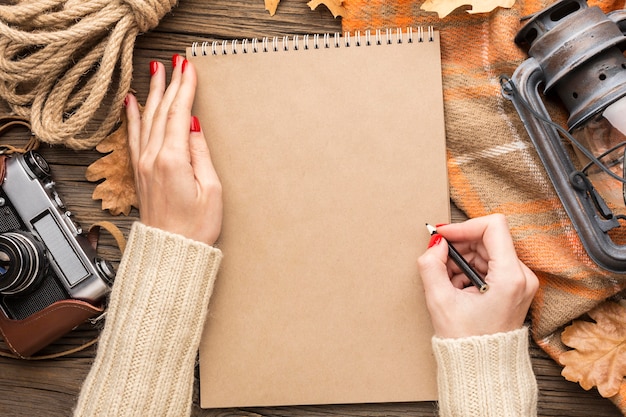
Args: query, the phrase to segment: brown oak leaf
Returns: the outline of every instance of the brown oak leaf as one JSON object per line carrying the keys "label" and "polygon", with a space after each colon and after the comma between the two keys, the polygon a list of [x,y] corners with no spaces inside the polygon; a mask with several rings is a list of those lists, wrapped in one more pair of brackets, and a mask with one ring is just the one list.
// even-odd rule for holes
{"label": "brown oak leaf", "polygon": [[138,200],[134,183],[134,176],[128,146],[126,120],[125,112],[122,110],[121,123],[119,127],[96,146],[98,152],[107,154],[88,166],[85,174],[86,180],[94,182],[105,179],[96,186],[92,195],[93,200],[102,199],[102,210],[108,210],[112,215],[129,214],[133,206],[138,208]]}
{"label": "brown oak leaf", "polygon": [[334,17],[342,16],[345,11],[344,7],[342,6],[343,0],[312,0],[307,3],[311,10],[315,10],[320,4],[324,4],[330,10]]}
{"label": "brown oak leaf", "polygon": [[277,8],[280,1],[281,0],[265,0],[265,9],[269,12],[270,16],[273,16],[275,13]]}
{"label": "brown oak leaf", "polygon": [[462,6],[471,6],[471,9],[466,12],[471,13],[487,13],[498,7],[511,8],[515,2],[515,0],[426,0],[421,7],[422,10],[433,12],[437,12],[440,18],[442,18],[446,16],[456,9]]}
{"label": "brown oak leaf", "polygon": [[559,360],[564,367],[561,374],[569,381],[578,382],[584,389],[588,390],[595,386],[603,397],[612,397],[618,393],[626,375],[626,308],[618,303],[605,301],[587,314],[594,321],[576,320],[562,332],[561,338],[564,344],[574,349],[563,353],[559,356]]}
{"label": "brown oak leaf", "polygon": [[[341,0],[312,0],[307,3],[311,10],[315,10],[320,4],[325,4],[329,10],[330,10],[334,17],[341,16],[345,10],[342,5],[343,1]],[[279,4],[280,0],[264,0],[265,8],[269,13],[272,17],[274,15]]]}

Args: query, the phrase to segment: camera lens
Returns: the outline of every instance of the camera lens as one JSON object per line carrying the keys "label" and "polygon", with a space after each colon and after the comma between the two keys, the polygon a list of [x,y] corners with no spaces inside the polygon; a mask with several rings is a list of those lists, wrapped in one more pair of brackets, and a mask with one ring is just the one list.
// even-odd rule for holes
{"label": "camera lens", "polygon": [[49,177],[51,172],[48,163],[38,152],[30,151],[24,154],[24,160],[27,166],[32,173],[38,178],[43,180]]}
{"label": "camera lens", "polygon": [[0,235],[0,294],[9,295],[15,295],[26,291],[35,287],[40,280],[44,273],[46,265],[46,260],[43,246],[35,237],[28,233],[23,232],[7,232]]}

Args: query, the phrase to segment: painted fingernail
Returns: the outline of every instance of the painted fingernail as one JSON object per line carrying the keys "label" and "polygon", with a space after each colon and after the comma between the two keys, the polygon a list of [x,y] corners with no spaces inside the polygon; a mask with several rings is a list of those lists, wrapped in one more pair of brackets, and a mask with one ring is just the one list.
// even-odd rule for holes
{"label": "painted fingernail", "polygon": [[191,118],[190,127],[190,131],[193,132],[200,132],[201,130],[199,119],[196,116],[192,116]]}
{"label": "painted fingernail", "polygon": [[184,59],[182,63],[182,67],[181,72],[184,72],[188,63],[188,60],[186,59]]}
{"label": "painted fingernail", "polygon": [[436,227],[437,228],[448,225],[448,223],[439,223],[441,224],[436,224],[435,228]]}
{"label": "painted fingernail", "polygon": [[158,70],[158,62],[156,61],[151,61],[150,64],[150,75],[153,76]]}
{"label": "painted fingernail", "polygon": [[124,99],[124,103],[123,101],[124,107],[127,107],[129,103],[130,98],[129,94],[127,94]]}
{"label": "painted fingernail", "polygon": [[442,239],[442,236],[438,234],[433,234],[430,239],[428,246],[428,248],[430,248],[440,243]]}
{"label": "painted fingernail", "polygon": [[179,54],[174,54],[172,57],[172,68],[175,68],[177,66],[177,62],[179,57]]}

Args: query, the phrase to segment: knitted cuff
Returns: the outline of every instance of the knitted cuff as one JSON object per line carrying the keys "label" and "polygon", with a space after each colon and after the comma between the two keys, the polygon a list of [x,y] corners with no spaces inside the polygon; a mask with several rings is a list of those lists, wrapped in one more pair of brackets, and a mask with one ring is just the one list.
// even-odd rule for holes
{"label": "knitted cuff", "polygon": [[[158,312],[171,315],[173,308],[180,314],[169,319],[196,321],[205,319],[196,315],[193,308],[197,298],[208,298],[212,291],[213,283],[222,255],[220,250],[206,244],[189,239],[183,236],[135,222],[131,229],[126,250],[120,264],[108,307],[107,320],[118,313],[123,314],[127,310]],[[188,308],[177,309],[178,302],[188,304]],[[157,320],[163,320],[162,316]]]}
{"label": "knitted cuff", "polygon": [[208,245],[135,222],[131,230],[127,247],[118,271],[108,307],[105,327],[102,333],[95,362],[83,386],[75,415],[121,416],[132,415],[181,415],[190,410],[195,359],[214,281],[221,258],[221,251]]}
{"label": "knitted cuff", "polygon": [[485,417],[536,416],[537,396],[537,386],[531,365],[528,347],[528,328],[524,328],[504,333],[455,339],[432,338],[432,344],[438,367],[439,408],[441,417],[480,416]]}

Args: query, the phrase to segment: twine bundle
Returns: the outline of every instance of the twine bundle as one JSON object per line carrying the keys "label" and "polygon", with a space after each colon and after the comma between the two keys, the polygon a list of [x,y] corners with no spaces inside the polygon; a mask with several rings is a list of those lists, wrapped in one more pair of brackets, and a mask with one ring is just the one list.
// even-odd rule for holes
{"label": "twine bundle", "polygon": [[[0,97],[8,103],[13,113],[30,121],[33,132],[40,140],[52,144],[61,144],[74,149],[90,149],[108,135],[118,121],[120,108],[131,84],[133,50],[136,36],[155,27],[163,16],[176,4],[176,0],[27,0],[11,5],[0,5]],[[91,131],[86,127],[92,120]]]}

